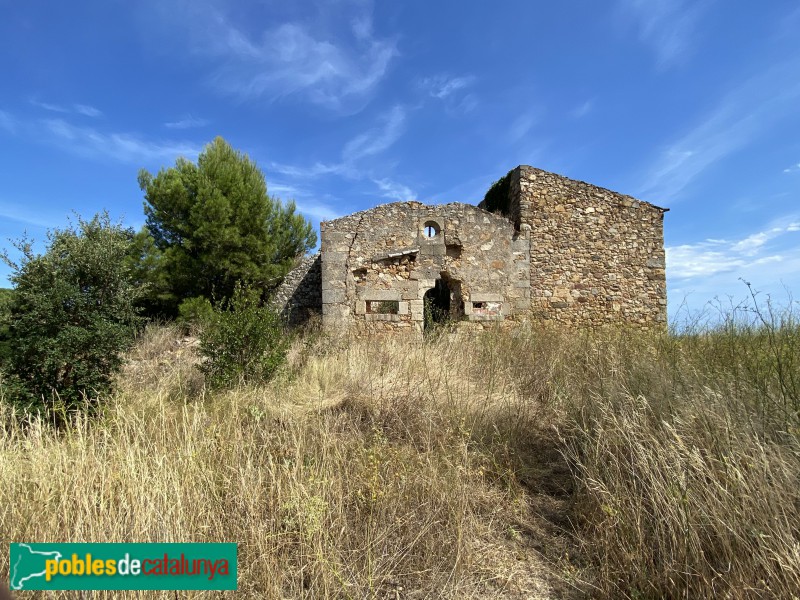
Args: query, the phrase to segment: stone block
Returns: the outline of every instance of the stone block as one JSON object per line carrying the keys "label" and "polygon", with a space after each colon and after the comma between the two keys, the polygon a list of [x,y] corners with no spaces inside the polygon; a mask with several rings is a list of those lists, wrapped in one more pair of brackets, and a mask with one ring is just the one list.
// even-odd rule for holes
{"label": "stone block", "polygon": [[473,302],[502,302],[504,298],[502,294],[495,293],[489,292],[472,292],[470,295],[470,300]]}
{"label": "stone block", "polygon": [[348,255],[347,251],[343,252],[331,251],[323,251],[321,254],[321,261],[323,269],[328,265],[345,265],[347,261]]}
{"label": "stone block", "polygon": [[346,291],[342,289],[329,289],[327,290],[323,289],[322,294],[322,300],[323,304],[343,303],[347,300],[346,295]]}
{"label": "stone block", "polygon": [[399,290],[391,289],[363,289],[359,291],[358,295],[360,299],[374,301],[397,301],[401,300],[401,294]]}
{"label": "stone block", "polygon": [[322,282],[322,291],[328,290],[342,290],[346,289],[346,281],[339,279],[328,279]]}

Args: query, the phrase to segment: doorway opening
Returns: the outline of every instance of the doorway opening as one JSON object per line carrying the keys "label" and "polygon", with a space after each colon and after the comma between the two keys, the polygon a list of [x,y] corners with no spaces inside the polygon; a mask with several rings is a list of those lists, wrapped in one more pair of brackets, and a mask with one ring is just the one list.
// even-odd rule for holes
{"label": "doorway opening", "polygon": [[424,329],[426,332],[450,320],[451,312],[451,290],[446,279],[435,279],[435,285],[424,294]]}

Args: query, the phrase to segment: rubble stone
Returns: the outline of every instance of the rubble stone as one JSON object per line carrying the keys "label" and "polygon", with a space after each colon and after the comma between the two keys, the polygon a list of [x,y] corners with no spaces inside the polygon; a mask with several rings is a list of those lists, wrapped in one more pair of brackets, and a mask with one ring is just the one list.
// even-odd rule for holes
{"label": "rubble stone", "polygon": [[[304,259],[277,290],[274,301],[292,323],[299,323],[313,313],[322,313],[323,329],[363,332],[421,334],[432,304],[466,328],[507,327],[528,320],[545,320],[571,326],[590,327],[613,323],[631,323],[644,328],[666,326],[666,294],[663,216],[667,210],[606,189],[527,166],[519,166],[507,175],[508,199],[492,212],[467,204],[426,205],[415,201],[386,204],[321,224],[321,253]],[[377,301],[395,301],[396,313],[373,314],[363,308]]]}

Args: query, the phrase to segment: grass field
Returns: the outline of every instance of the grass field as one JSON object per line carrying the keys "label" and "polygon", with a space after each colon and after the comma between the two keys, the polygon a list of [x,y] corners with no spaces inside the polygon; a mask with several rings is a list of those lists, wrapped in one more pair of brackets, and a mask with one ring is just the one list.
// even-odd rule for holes
{"label": "grass field", "polygon": [[[296,339],[285,368],[270,385],[210,393],[205,389],[193,348],[179,345],[180,333],[168,327],[149,327],[139,340],[100,419],[76,418],[60,432],[37,420],[25,422],[3,402],[0,447],[0,538],[15,541],[228,541],[239,542],[239,595],[270,598],[792,598],[800,595],[800,329],[786,315],[755,325],[732,318],[711,330],[686,331],[680,335],[618,331],[584,333],[538,328],[471,336],[446,333],[420,344],[402,340],[360,341],[306,334]],[[8,575],[7,553],[1,553],[0,574]]]}

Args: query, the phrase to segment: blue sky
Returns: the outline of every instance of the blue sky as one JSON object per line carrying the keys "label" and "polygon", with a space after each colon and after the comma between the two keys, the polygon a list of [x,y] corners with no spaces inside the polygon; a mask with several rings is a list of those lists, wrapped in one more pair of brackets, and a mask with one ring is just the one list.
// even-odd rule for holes
{"label": "blue sky", "polygon": [[[62,226],[72,211],[88,217],[104,208],[137,229],[144,221],[137,171],[170,166],[179,154],[192,158],[217,134],[251,156],[265,172],[270,193],[295,202],[314,223],[389,201],[415,199],[428,203],[478,202],[492,182],[518,164],[528,164],[613,189],[671,209],[665,218],[670,310],[673,316],[682,304],[701,309],[711,298],[743,297],[747,291],[739,277],[785,301],[784,286],[800,294],[800,10],[796,1],[650,0],[577,0],[562,2],[381,2],[342,0],[311,2],[208,0],[168,0],[57,2],[0,0],[0,144],[0,235],[6,247],[25,232],[42,241],[48,228]],[[2,266],[0,285],[10,272]]]}

